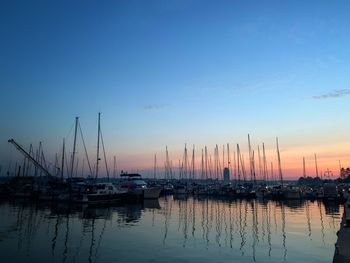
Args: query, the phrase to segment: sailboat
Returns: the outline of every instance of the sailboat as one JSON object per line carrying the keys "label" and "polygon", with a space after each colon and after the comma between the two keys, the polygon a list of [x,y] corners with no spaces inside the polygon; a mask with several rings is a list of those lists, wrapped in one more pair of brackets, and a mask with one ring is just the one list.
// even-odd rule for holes
{"label": "sailboat", "polygon": [[[104,151],[104,146],[101,131],[100,125],[100,121],[101,113],[98,113],[98,129],[97,148],[96,163],[95,170],[96,168],[95,174],[95,178],[91,180],[83,186],[84,190],[75,201],[84,203],[99,204],[119,202],[127,197],[127,190],[119,188],[113,184],[108,182],[106,183],[96,183],[98,176],[99,171],[100,151],[100,139],[102,139],[102,145]],[[107,174],[108,174],[108,170],[106,165]],[[106,156],[103,157],[106,158]]]}
{"label": "sailboat", "polygon": [[280,199],[284,198],[284,194],[283,190],[284,190],[283,182],[283,178],[281,166],[280,152],[279,150],[278,139],[276,136],[276,146],[277,150],[278,166],[278,178],[280,181],[280,185],[273,188],[272,194],[272,198],[275,199]]}
{"label": "sailboat", "polygon": [[162,190],[161,187],[153,186],[148,186],[147,184],[142,178],[140,174],[133,174],[123,173],[120,175],[122,178],[126,178],[126,180],[124,180],[120,183],[119,188],[120,189],[125,192],[128,199],[134,199],[138,200],[145,199],[158,199]]}
{"label": "sailboat", "polygon": [[[279,151],[279,147],[278,149],[278,153],[279,167],[280,176],[282,185],[283,197],[286,199],[299,199],[301,198],[301,194],[300,190],[298,186],[288,185],[283,188],[283,182],[281,168]],[[305,170],[305,159],[303,158],[304,171],[304,175],[306,173]],[[278,146],[278,140],[277,142],[277,148]]]}

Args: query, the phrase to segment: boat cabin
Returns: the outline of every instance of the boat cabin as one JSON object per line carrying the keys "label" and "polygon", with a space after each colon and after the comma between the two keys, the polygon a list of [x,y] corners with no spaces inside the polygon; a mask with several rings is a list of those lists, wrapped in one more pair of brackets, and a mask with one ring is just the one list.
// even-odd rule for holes
{"label": "boat cabin", "polygon": [[135,189],[140,189],[146,188],[147,184],[142,178],[140,174],[128,174],[124,173],[120,175],[125,180],[121,182],[120,186],[122,187],[120,188]]}

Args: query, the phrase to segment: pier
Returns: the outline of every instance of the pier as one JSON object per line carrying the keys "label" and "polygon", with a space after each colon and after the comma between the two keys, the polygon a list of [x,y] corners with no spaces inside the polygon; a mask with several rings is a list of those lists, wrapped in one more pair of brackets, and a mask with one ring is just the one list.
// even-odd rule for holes
{"label": "pier", "polygon": [[338,235],[338,239],[335,245],[335,252],[333,260],[333,263],[345,263],[350,262],[350,249],[349,251],[350,243],[350,201],[349,198],[346,204],[345,203],[344,215],[340,225],[340,229],[337,234]]}

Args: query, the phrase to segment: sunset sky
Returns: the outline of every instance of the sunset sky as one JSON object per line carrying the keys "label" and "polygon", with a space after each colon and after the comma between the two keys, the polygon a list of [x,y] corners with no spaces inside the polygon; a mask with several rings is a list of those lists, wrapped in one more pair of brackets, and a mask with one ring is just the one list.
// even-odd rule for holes
{"label": "sunset sky", "polygon": [[[12,137],[27,149],[31,143],[36,147],[42,141],[47,161],[54,163],[55,152],[60,157],[63,137],[67,140],[67,156],[72,152],[74,117],[79,116],[92,165],[96,160],[97,130],[97,114],[102,111],[101,124],[110,171],[113,167],[113,155],[117,157],[118,170],[141,171],[153,168],[154,153],[158,155],[158,167],[164,167],[165,147],[168,146],[170,158],[177,168],[186,142],[190,152],[194,143],[196,150],[197,166],[199,170],[202,147],[207,146],[211,155],[217,143],[222,154],[222,146],[229,142],[232,156],[238,142],[241,146],[244,157],[248,157],[247,133],[255,150],[265,142],[268,162],[277,166],[275,137],[279,138],[283,173],[287,179],[302,176],[302,159],[305,155],[308,175],[315,176],[314,153],[318,156],[319,171],[332,170],[333,174],[339,175],[339,159],[344,167],[350,166],[350,135],[349,128],[350,98],[350,1],[210,1],[189,0],[177,1],[24,1],[4,1],[0,2],[0,121],[0,154],[1,176],[17,162],[23,162],[23,157],[6,141]],[[77,149],[81,164],[84,155],[81,140]]]}

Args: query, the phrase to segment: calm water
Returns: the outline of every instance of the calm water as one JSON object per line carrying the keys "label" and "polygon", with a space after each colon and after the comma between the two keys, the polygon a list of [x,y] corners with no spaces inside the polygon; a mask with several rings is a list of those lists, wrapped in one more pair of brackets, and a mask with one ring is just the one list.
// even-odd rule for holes
{"label": "calm water", "polygon": [[1,262],[206,262],[332,262],[335,241],[343,208],[339,205],[316,202],[281,202],[250,200],[225,201],[221,200],[166,197],[154,202],[120,207],[98,208],[79,206],[70,207],[65,205],[54,206],[16,202],[0,202],[0,248]]}

